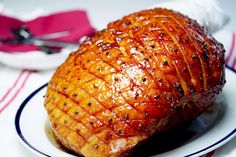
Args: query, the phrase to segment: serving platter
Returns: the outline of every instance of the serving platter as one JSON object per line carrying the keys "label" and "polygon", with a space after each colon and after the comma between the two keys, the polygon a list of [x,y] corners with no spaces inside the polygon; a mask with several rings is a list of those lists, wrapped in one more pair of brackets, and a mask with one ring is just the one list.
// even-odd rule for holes
{"label": "serving platter", "polygon": [[[236,97],[234,92],[236,88],[236,76],[234,72],[226,68],[226,78],[227,82],[222,93],[218,98],[212,107],[189,124],[181,127],[173,131],[156,137],[136,151],[135,150],[136,156],[156,156],[154,157],[163,156],[199,156],[207,153],[223,145],[236,135],[236,125],[235,121],[236,117],[236,106],[235,108]],[[47,115],[43,103],[47,85],[47,83],[37,89],[28,96],[21,105],[18,110],[15,117],[15,124],[16,132],[20,140],[24,145],[27,148],[32,152],[39,156],[44,157],[54,156],[59,157],[70,157],[77,156],[72,153],[67,151],[61,147],[55,139],[52,131],[48,122]]]}

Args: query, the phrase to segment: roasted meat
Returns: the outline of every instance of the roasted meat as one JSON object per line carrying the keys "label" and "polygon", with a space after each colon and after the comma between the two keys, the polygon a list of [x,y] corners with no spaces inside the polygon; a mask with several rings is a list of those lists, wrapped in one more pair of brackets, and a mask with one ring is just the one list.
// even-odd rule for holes
{"label": "roasted meat", "polygon": [[177,12],[160,8],[141,11],[129,15],[109,24],[106,29],[98,32],[93,36],[84,41],[76,52],[71,53],[67,60],[57,70],[49,83],[45,100],[45,107],[48,114],[49,120],[57,138],[65,147],[81,155],[88,157],[123,156],[126,155],[138,144],[146,140],[156,133],[167,130],[183,122],[190,121],[208,108],[214,101],[217,95],[221,92],[225,82],[224,65],[224,47],[218,42],[202,27],[195,21]]}

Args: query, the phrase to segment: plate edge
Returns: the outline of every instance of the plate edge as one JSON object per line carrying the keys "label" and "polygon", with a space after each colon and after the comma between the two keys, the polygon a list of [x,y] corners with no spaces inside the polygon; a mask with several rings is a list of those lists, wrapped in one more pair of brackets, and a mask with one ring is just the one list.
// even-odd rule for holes
{"label": "plate edge", "polygon": [[20,125],[20,122],[21,114],[23,110],[26,105],[31,99],[33,96],[37,94],[37,93],[48,85],[48,83],[45,83],[28,96],[21,104],[16,113],[15,120],[15,129],[18,136],[23,142],[25,144],[31,148],[36,152],[47,157],[52,157],[49,155],[44,153],[37,149],[33,146],[27,141],[22,133],[21,129],[19,123]]}

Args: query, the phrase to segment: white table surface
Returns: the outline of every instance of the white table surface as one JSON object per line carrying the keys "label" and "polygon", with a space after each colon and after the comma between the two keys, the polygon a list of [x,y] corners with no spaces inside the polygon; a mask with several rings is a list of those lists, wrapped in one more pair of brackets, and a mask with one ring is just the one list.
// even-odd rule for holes
{"label": "white table surface", "polygon": [[[146,8],[154,4],[164,0],[120,0],[116,1],[106,0],[76,0],[8,0],[0,0],[0,3],[6,8],[12,10],[17,14],[23,14],[32,12],[36,9],[46,10],[47,12],[51,12],[78,8],[87,10],[91,21],[93,26],[99,29],[104,28],[108,23],[117,19],[132,12]],[[21,89],[15,98],[4,111],[0,113],[0,157],[34,157],[35,155],[28,151],[25,147],[21,145],[17,138],[15,130],[14,123],[15,114],[18,108],[21,103],[30,93],[43,84],[49,80],[54,70],[48,70],[50,71],[34,72],[23,72],[23,75],[18,83],[15,88],[14,87],[9,95],[9,99],[12,96],[16,93],[18,89]],[[12,86],[14,81],[22,71],[19,69],[14,69],[7,67],[0,63],[0,100],[3,94]],[[230,23],[226,25],[223,29],[231,31],[236,31],[236,0],[220,0],[221,6],[225,12],[229,15],[231,19]],[[236,157],[236,138],[235,138],[229,142],[215,151],[213,156],[223,156]],[[24,88],[19,87],[23,84],[24,78],[28,81],[24,84]],[[4,101],[9,102],[10,100],[6,100]],[[30,75],[27,79],[27,75]],[[0,23],[1,26],[1,20]]]}

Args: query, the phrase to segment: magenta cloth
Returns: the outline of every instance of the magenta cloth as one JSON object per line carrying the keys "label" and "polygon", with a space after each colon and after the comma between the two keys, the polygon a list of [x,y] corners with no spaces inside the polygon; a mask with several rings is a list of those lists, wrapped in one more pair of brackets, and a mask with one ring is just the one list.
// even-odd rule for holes
{"label": "magenta cloth", "polygon": [[230,49],[229,49],[227,54],[226,52],[225,62],[227,67],[232,70],[236,73],[236,39],[235,39],[236,37],[235,32],[232,32],[232,36]]}
{"label": "magenta cloth", "polygon": [[[85,10],[74,10],[72,11],[68,11],[59,13],[55,13],[47,16],[42,16],[32,20],[26,21],[21,21],[21,20],[10,17],[4,16],[5,15],[0,15],[0,38],[12,38],[12,33],[11,35],[10,29],[15,29],[19,28],[23,25],[27,26],[27,27],[33,35],[35,37],[48,34],[59,32],[69,31],[69,35],[58,38],[52,39],[56,41],[75,42],[79,42],[79,39],[83,36],[90,36],[94,34],[95,30],[91,25]],[[20,44],[16,45],[11,44],[7,44],[0,42],[0,51],[7,52],[7,53],[20,52],[28,52],[33,50],[37,50],[37,47],[33,45]]]}

